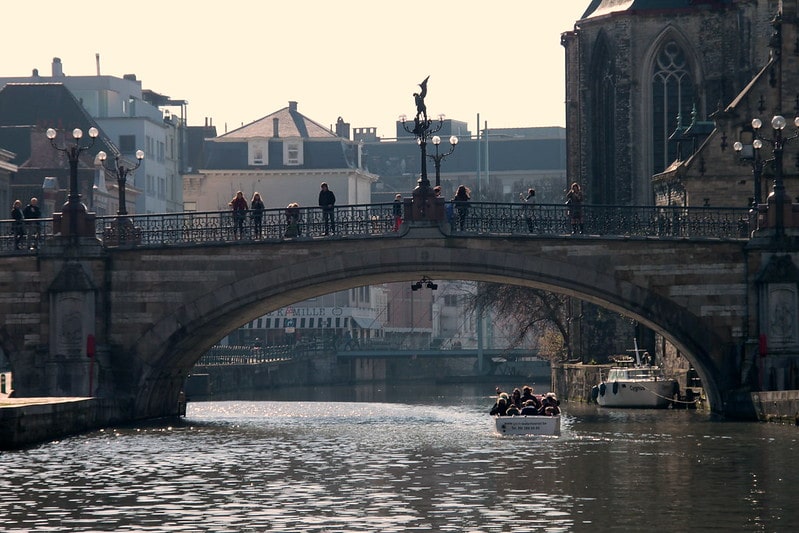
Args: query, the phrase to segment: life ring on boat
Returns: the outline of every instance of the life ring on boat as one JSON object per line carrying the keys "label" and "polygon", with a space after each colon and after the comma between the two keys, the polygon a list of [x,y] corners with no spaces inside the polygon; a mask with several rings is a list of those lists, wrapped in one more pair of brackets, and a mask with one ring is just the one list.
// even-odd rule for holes
{"label": "life ring on boat", "polygon": [[613,384],[613,393],[614,395],[618,393],[619,385],[617,381],[616,380]]}
{"label": "life ring on boat", "polygon": [[601,383],[599,386],[599,395],[603,397],[604,397],[606,390],[606,385],[605,383]]}
{"label": "life ring on boat", "polygon": [[599,393],[599,387],[597,386],[593,386],[591,390],[591,400],[596,403]]}

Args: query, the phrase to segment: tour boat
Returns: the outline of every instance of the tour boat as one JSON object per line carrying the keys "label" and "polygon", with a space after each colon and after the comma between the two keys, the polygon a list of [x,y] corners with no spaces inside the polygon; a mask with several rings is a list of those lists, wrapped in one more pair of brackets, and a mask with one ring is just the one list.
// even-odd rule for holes
{"label": "tour boat", "polygon": [[653,365],[646,361],[642,364],[636,341],[634,350],[636,358],[626,357],[616,359],[616,366],[611,367],[606,378],[601,380],[599,384],[592,389],[592,396],[601,407],[659,408],[667,407],[674,399],[679,390],[678,382],[672,378],[667,378],[660,367]]}
{"label": "tour boat", "polygon": [[561,419],[561,415],[517,415],[513,416],[494,416],[496,432],[502,435],[527,435],[556,436],[560,434]]}

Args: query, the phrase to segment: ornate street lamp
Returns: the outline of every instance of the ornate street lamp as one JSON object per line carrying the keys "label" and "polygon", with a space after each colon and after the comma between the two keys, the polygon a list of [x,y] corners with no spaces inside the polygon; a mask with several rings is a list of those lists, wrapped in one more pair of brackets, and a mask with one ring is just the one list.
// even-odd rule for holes
{"label": "ornate street lamp", "polygon": [[115,158],[114,166],[106,166],[107,155],[105,151],[98,152],[97,156],[100,161],[102,166],[108,170],[116,174],[119,193],[119,199],[118,216],[123,217],[127,215],[125,194],[126,192],[126,181],[128,173],[135,171],[140,166],[145,153],[141,150],[137,150],[135,155],[138,163],[133,167],[127,167],[123,166],[118,155]]}
{"label": "ornate street lamp", "polygon": [[435,154],[426,156],[433,160],[435,167],[436,175],[435,186],[440,186],[440,171],[441,161],[453,153],[455,148],[458,143],[458,137],[453,135],[449,138],[450,146],[450,150],[446,153],[439,154],[439,146],[441,142],[441,138],[437,135],[434,135],[431,140],[435,148]]}
{"label": "ornate street lamp", "polygon": [[77,127],[71,132],[74,139],[74,144],[61,147],[56,144],[55,140],[57,133],[55,129],[51,128],[47,129],[46,134],[53,148],[66,154],[70,165],[70,180],[68,200],[64,205],[62,209],[62,217],[68,217],[68,235],[74,238],[78,238],[78,217],[85,214],[87,210],[85,205],[81,201],[81,197],[78,186],[78,166],[80,155],[83,151],[87,150],[93,146],[99,133],[96,127],[91,127],[87,132],[92,141],[87,145],[83,146],[79,143],[83,135],[83,131]]}
{"label": "ornate street lamp", "polygon": [[[733,146],[741,164],[751,164],[754,182],[753,201],[753,208],[762,203],[762,188],[761,181],[764,163],[769,162],[763,160],[760,153],[763,143],[761,139],[754,139],[751,145],[745,146],[741,141],[736,141]],[[747,151],[751,146],[751,154]],[[748,149],[744,153],[744,148]]]}
{"label": "ornate street lamp", "polygon": [[785,145],[790,141],[799,137],[799,116],[794,118],[794,125],[797,129],[793,135],[787,137],[783,135],[783,131],[786,126],[786,119],[780,115],[776,115],[770,120],[773,131],[773,137],[764,137],[761,133],[762,121],[756,117],[751,123],[753,129],[755,141],[769,142],[772,146],[773,158],[768,161],[773,161],[775,173],[772,195],[775,205],[775,236],[780,239],[785,235],[785,189],[783,181],[783,157]]}

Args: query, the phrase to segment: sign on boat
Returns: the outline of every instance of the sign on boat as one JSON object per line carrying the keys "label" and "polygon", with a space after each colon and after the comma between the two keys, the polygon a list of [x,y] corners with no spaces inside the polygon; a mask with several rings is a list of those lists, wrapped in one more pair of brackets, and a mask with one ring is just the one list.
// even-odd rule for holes
{"label": "sign on boat", "polygon": [[561,419],[561,415],[543,415],[539,416],[523,415],[515,415],[513,416],[495,416],[495,428],[497,433],[504,435],[539,435],[556,436],[560,434]]}

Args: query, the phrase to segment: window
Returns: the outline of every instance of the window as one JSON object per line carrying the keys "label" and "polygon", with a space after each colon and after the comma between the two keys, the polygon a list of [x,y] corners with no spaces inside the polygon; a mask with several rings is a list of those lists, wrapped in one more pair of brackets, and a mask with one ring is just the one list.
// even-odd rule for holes
{"label": "window", "polygon": [[303,164],[303,145],[301,140],[292,140],[283,142],[283,148],[284,152],[283,154],[284,164],[288,166],[297,166]]}
{"label": "window", "polygon": [[268,140],[263,139],[248,140],[248,164],[252,166],[264,166],[268,165]]}
{"label": "window", "polygon": [[132,154],[136,152],[136,139],[135,135],[119,135],[119,145],[120,151],[124,154]]}
{"label": "window", "polygon": [[660,172],[673,162],[677,156],[675,143],[670,144],[668,138],[676,130],[678,114],[682,117],[683,124],[689,123],[694,103],[693,81],[689,69],[688,61],[683,51],[675,41],[668,41],[657,55],[652,77],[653,149],[654,172]]}

